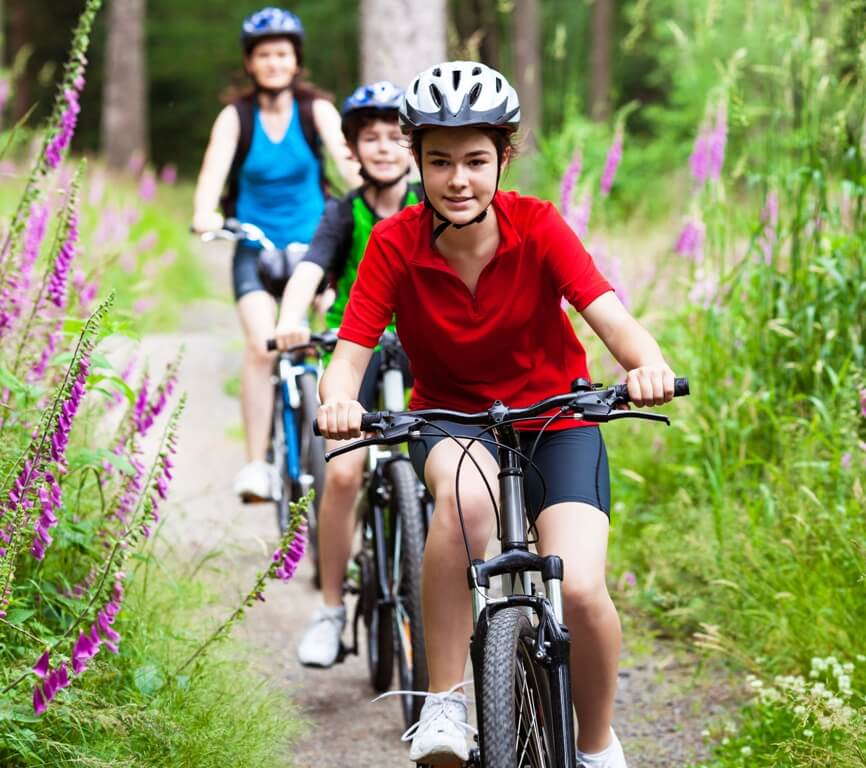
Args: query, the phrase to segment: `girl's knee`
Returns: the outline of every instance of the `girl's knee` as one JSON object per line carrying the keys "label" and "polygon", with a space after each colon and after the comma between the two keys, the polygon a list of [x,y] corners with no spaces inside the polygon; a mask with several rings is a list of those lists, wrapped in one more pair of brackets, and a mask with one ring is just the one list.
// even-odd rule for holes
{"label": "girl's knee", "polygon": [[603,578],[595,578],[587,576],[575,575],[569,577],[567,574],[562,586],[562,593],[565,611],[581,620],[591,621],[609,610],[614,609]]}

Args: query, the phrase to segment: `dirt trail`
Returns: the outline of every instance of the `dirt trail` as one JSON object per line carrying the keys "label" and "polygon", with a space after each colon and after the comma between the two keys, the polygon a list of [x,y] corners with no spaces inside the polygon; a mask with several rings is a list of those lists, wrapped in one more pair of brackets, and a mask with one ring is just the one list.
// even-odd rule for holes
{"label": "dirt trail", "polygon": [[[192,562],[215,549],[219,553],[204,572],[213,574],[227,607],[236,605],[238,595],[248,587],[273,550],[276,528],[272,505],[242,506],[231,493],[231,483],[244,458],[238,400],[225,393],[225,382],[238,374],[241,346],[240,332],[228,301],[212,301],[191,306],[178,333],[146,336],[142,345],[154,371],[183,344],[186,349],[179,387],[190,396],[181,425],[176,477],[171,496],[173,511],[167,517],[165,537],[179,556]],[[306,732],[290,751],[284,765],[311,768],[410,766],[406,745],[400,743],[401,718],[396,697],[373,704],[363,653],[328,671],[307,670],[296,662],[295,649],[306,621],[319,598],[310,585],[310,568],[306,562],[290,584],[269,584],[266,603],[257,605],[236,632],[261,652],[262,668],[276,677],[307,722]],[[672,768],[702,758],[701,731],[717,707],[722,692],[694,684],[693,663],[657,643],[651,656],[627,646],[618,696],[617,728],[633,768]],[[228,286],[228,253],[216,247],[205,254],[209,265],[218,264],[217,285]]]}

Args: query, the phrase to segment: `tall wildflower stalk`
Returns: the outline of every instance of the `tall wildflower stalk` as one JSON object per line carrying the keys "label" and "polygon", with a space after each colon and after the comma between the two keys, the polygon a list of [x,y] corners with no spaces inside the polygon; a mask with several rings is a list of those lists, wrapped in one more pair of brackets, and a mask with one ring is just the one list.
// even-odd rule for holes
{"label": "tall wildflower stalk", "polygon": [[86,54],[95,17],[102,4],[102,0],[87,0],[74,32],[70,51],[58,90],[41,149],[34,164],[17,208],[12,217],[10,228],[0,247],[0,292],[5,286],[11,272],[11,266],[23,244],[21,235],[27,225],[26,214],[42,194],[41,185],[43,178],[58,166],[67,150],[75,129],[79,108],[79,96],[85,84]]}

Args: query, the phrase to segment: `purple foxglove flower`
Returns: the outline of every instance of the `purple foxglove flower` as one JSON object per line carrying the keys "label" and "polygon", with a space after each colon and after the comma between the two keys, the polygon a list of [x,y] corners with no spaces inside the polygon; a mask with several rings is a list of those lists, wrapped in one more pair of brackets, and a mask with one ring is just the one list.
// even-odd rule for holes
{"label": "purple foxglove flower", "polygon": [[592,196],[589,191],[583,195],[580,205],[576,209],[572,210],[566,220],[579,238],[586,238],[592,207]]}
{"label": "purple foxglove flower", "polygon": [[866,388],[862,388],[859,393],[860,403],[861,416],[866,418]]}
{"label": "purple foxglove flower", "polygon": [[692,153],[689,162],[692,175],[699,187],[703,185],[709,177],[710,173],[710,141],[709,130],[705,122],[701,127],[694,144]]}
{"label": "purple foxglove flower", "polygon": [[56,694],[60,687],[59,684],[59,680],[57,670],[52,670],[47,676],[43,685],[43,693],[47,704],[54,699]]}
{"label": "purple foxglove flower", "polygon": [[708,140],[708,164],[709,179],[719,180],[724,160],[727,137],[727,105],[724,100],[719,103],[716,114],[715,123]]}
{"label": "purple foxglove flower", "polygon": [[571,199],[575,188],[581,174],[582,166],[582,156],[578,149],[575,153],[571,162],[567,168],[561,182],[561,194],[560,211],[563,216],[567,216],[570,209]]}
{"label": "purple foxglove flower", "polygon": [[843,470],[847,472],[850,469],[853,458],[851,452],[845,452],[842,456],[840,460],[840,465]]}
{"label": "purple foxglove flower", "polygon": [[40,715],[44,713],[46,709],[46,702],[40,685],[36,685],[34,688],[33,697],[33,710],[36,715]]}
{"label": "purple foxglove flower", "polygon": [[[78,91],[73,89],[68,89],[63,93],[67,106],[60,118],[60,122],[55,134],[45,151],[45,162],[51,170],[56,169],[62,158],[62,154],[69,144],[74,133],[80,109]],[[83,82],[83,78],[75,82]]]}
{"label": "purple foxglove flower", "polygon": [[10,87],[8,79],[4,78],[0,78],[0,115],[4,111],[10,92]]}
{"label": "purple foxglove flower", "polygon": [[172,164],[165,164],[160,172],[160,181],[164,184],[169,186],[174,185],[177,179],[177,167]]}
{"label": "purple foxglove flower", "polygon": [[46,676],[50,668],[50,655],[49,651],[45,651],[40,657],[33,667],[33,671],[38,677],[43,678]]}
{"label": "purple foxglove flower", "polygon": [[701,262],[703,258],[703,245],[705,234],[705,226],[702,220],[696,216],[688,219],[679,237],[675,246],[675,252],[680,255],[690,258],[697,262]]}
{"label": "purple foxglove flower", "polygon": [[600,184],[601,196],[607,197],[612,187],[616,172],[621,161],[623,146],[623,131],[620,125],[616,130],[612,144],[609,150]]}
{"label": "purple foxglove flower", "polygon": [[59,668],[56,670],[57,674],[57,681],[60,689],[68,687],[70,683],[67,666],[66,662],[62,662]]}

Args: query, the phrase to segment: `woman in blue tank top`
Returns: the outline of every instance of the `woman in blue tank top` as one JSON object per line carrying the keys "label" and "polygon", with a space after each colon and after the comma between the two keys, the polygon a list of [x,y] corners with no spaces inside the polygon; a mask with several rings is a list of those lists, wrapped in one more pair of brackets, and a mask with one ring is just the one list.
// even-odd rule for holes
{"label": "woman in blue tank top", "polygon": [[[197,233],[222,228],[223,217],[217,210],[227,179],[230,191],[222,206],[241,221],[258,226],[278,248],[293,242],[309,243],[324,209],[323,171],[319,147],[323,143],[349,186],[358,186],[361,180],[344,141],[339,113],[323,93],[301,79],[303,30],[300,20],[288,11],[267,7],[244,20],[241,37],[245,68],[253,83],[252,93],[223,109],[214,124],[195,190],[193,228]],[[241,379],[241,399],[247,459],[235,482],[235,491],[246,501],[271,500],[278,485],[276,469],[265,462],[273,404],[272,355],[265,351],[265,341],[274,334],[279,296],[269,295],[257,274],[258,247],[251,243],[239,243],[232,262],[234,292],[246,344]]]}

